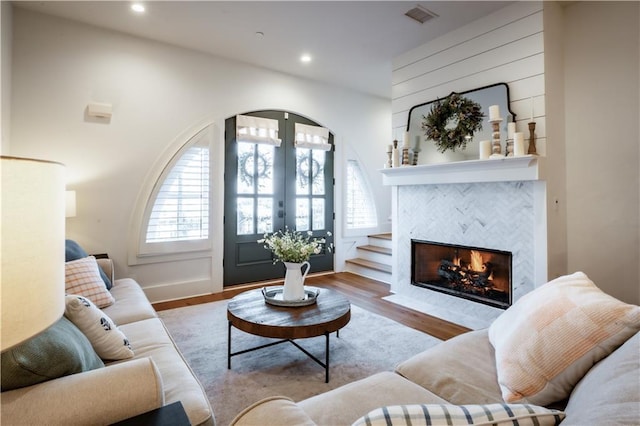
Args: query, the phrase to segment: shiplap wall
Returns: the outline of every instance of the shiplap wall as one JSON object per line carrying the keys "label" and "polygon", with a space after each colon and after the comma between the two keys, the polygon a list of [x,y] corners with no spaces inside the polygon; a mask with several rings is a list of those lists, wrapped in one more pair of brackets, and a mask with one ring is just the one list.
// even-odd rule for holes
{"label": "shiplap wall", "polygon": [[542,155],[546,154],[544,49],[543,30],[543,2],[516,2],[488,16],[403,54],[394,60],[392,79],[392,121],[394,137],[400,140],[407,125],[409,111],[413,106],[447,96],[452,92],[460,92],[497,83],[507,83],[510,91],[511,109],[516,115],[517,131],[525,132],[525,141],[528,137],[527,123],[531,117],[531,106],[533,101],[538,153]]}

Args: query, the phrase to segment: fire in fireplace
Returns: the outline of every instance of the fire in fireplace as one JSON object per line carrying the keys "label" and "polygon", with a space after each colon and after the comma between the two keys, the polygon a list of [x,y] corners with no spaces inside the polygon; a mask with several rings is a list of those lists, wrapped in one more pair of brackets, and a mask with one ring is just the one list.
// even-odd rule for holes
{"label": "fire in fireplace", "polygon": [[512,284],[511,270],[512,266],[512,253],[504,251],[417,240],[412,240],[412,261],[411,284],[418,286],[460,297],[504,309],[508,308],[512,302],[511,292]]}

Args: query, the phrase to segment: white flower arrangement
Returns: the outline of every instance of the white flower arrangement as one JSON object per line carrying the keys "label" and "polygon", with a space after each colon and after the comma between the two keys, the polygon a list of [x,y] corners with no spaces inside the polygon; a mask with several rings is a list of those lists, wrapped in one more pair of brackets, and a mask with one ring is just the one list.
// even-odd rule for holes
{"label": "white flower arrangement", "polygon": [[[258,243],[264,244],[264,248],[271,251],[274,256],[274,264],[279,261],[284,262],[301,263],[309,260],[311,254],[320,254],[325,246],[331,252],[331,246],[326,245],[326,238],[312,238],[312,232],[308,231],[306,235],[296,231],[290,231],[287,227],[284,232],[281,230],[271,234],[266,233],[262,239],[257,240]],[[327,236],[331,236],[331,232],[327,232]]]}

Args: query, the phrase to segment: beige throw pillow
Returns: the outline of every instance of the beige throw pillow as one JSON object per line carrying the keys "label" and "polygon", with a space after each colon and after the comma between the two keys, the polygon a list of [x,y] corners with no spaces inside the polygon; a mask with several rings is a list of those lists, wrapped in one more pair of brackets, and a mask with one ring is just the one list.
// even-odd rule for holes
{"label": "beige throw pillow", "polygon": [[527,402],[539,405],[545,405],[567,398],[576,384],[594,364],[611,353],[640,329],[640,307],[624,303],[604,293],[581,271],[549,282],[522,297],[493,322],[489,329],[489,338],[495,350],[498,379],[505,402]]}
{"label": "beige throw pillow", "polygon": [[99,267],[94,256],[90,256],[65,263],[65,290],[67,294],[79,294],[89,299],[99,308],[103,308],[109,306],[116,301],[108,290],[107,290],[99,272]]}
{"label": "beige throw pillow", "polygon": [[89,299],[79,295],[66,295],[66,304],[64,316],[68,318],[89,340],[93,348],[100,358],[104,360],[119,360],[133,357],[134,353],[126,336],[120,331],[112,320],[103,312],[94,305]]}

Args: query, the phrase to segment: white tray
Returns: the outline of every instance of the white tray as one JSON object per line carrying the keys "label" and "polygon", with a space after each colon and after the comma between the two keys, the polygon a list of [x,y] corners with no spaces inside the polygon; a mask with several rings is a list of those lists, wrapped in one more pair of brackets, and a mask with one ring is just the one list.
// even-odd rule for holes
{"label": "white tray", "polygon": [[283,300],[283,296],[284,286],[277,286],[275,287],[263,288],[262,293],[266,303],[277,306],[290,307],[298,307],[311,305],[317,302],[317,298],[320,291],[318,288],[305,288],[305,297],[301,300],[289,301]]}

